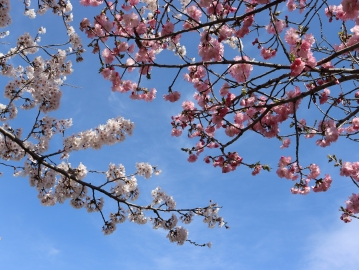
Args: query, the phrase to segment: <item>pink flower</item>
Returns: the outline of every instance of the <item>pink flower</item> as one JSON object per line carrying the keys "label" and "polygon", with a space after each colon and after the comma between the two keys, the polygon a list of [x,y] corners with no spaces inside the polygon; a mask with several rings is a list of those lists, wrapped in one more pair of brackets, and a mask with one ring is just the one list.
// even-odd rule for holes
{"label": "pink flower", "polygon": [[[253,66],[251,64],[243,63],[241,64],[236,64],[229,67],[229,71],[228,71],[231,76],[237,80],[237,82],[246,82],[249,77],[252,70],[253,70]],[[243,58],[238,56],[237,55],[234,59],[235,61],[239,61],[243,60],[245,61],[249,61],[249,58],[245,56]]]}
{"label": "pink flower", "polygon": [[190,154],[192,155],[189,155],[188,159],[189,160],[187,161],[192,163],[196,161],[198,157],[198,156],[194,154]]}
{"label": "pink flower", "polygon": [[334,16],[334,14],[336,11],[336,6],[332,5],[331,5],[327,8],[325,8],[325,12],[326,16],[330,18],[329,22],[333,21],[332,20],[332,16]]}
{"label": "pink flower", "polygon": [[315,164],[311,164],[309,167],[310,173],[308,176],[309,179],[315,179],[320,175],[320,171],[319,166]]}
{"label": "pink flower", "polygon": [[188,111],[189,110],[194,110],[195,108],[194,103],[190,101],[185,101],[182,103],[182,107],[183,109]]}
{"label": "pink flower", "polygon": [[80,30],[82,31],[88,27],[90,26],[90,22],[89,19],[85,18],[80,22]]}
{"label": "pink flower", "polygon": [[80,4],[84,6],[89,6],[90,4],[90,0],[80,0]]}
{"label": "pink flower", "polygon": [[260,173],[260,172],[262,168],[262,166],[260,165],[256,165],[253,171],[252,172],[253,177],[254,176]]}
{"label": "pink flower", "polygon": [[359,213],[359,194],[354,194],[353,192],[352,196],[350,196],[348,201],[346,201],[347,210],[348,210],[354,214]]}
{"label": "pink flower", "polygon": [[341,217],[339,218],[346,223],[348,223],[352,221],[352,220],[349,215],[350,214],[344,213],[343,213]]}
{"label": "pink flower", "polygon": [[128,49],[129,54],[130,53],[133,53],[135,48],[135,44],[131,44]]}
{"label": "pink flower", "polygon": [[225,130],[225,134],[230,137],[232,137],[240,133],[240,129],[238,128],[236,124],[235,125],[231,125],[227,126]]}
{"label": "pink flower", "polygon": [[103,3],[103,1],[97,0],[80,0],[80,4],[86,6],[98,6]]}
{"label": "pink flower", "polygon": [[216,131],[215,126],[208,126],[205,130],[206,134],[211,137],[214,137],[215,131],[215,129]]}
{"label": "pink flower", "polygon": [[229,87],[230,87],[228,83],[223,83],[225,84],[221,87],[220,92],[220,94],[222,97],[227,95],[229,92]]}
{"label": "pink flower", "polygon": [[232,36],[232,35],[234,31],[234,30],[230,28],[226,25],[225,25],[221,27],[219,31],[219,36],[218,40],[220,41],[225,40],[231,36]]}
{"label": "pink flower", "polygon": [[245,27],[245,26],[239,29],[239,30],[235,32],[235,36],[239,38],[242,38],[250,32],[249,27]]}
{"label": "pink flower", "polygon": [[150,19],[152,20],[148,20],[148,23],[152,29],[154,29],[156,25],[156,22],[158,22],[154,19]]}
{"label": "pink flower", "polygon": [[291,76],[296,76],[300,75],[303,70],[305,66],[305,63],[300,59],[302,58],[296,58],[293,62],[290,67],[291,71]]}
{"label": "pink flower", "polygon": [[299,54],[297,55],[303,58],[308,58],[311,52],[310,49],[311,51],[311,45],[308,41],[304,40],[303,40],[300,46],[300,48],[297,54]]}
{"label": "pink flower", "polygon": [[328,98],[330,94],[330,90],[327,88],[325,88],[323,92],[322,91],[321,95],[319,99],[320,99],[320,104],[323,104],[327,102],[328,100]]}
{"label": "pink flower", "polygon": [[171,136],[179,137],[182,133],[182,130],[180,129],[173,128],[172,131]]}
{"label": "pink flower", "polygon": [[299,35],[297,30],[293,28],[291,28],[286,31],[285,38],[284,38],[286,42],[290,45],[296,45],[297,41],[299,41]]}
{"label": "pink flower", "polygon": [[292,189],[290,190],[292,194],[294,194],[307,195],[310,191],[310,187],[306,185],[304,186],[290,188]]}
{"label": "pink flower", "polygon": [[276,34],[276,30],[279,33],[281,33],[286,25],[285,21],[283,20],[276,20],[273,27],[273,24],[271,23],[267,26],[265,27],[268,33],[272,34]]}
{"label": "pink flower", "polygon": [[147,27],[145,23],[144,22],[140,22],[136,29],[137,34],[141,35],[146,33],[147,31]]}
{"label": "pink flower", "polygon": [[135,61],[131,58],[128,58],[126,61],[126,65],[128,66],[127,70],[129,71],[127,72],[131,72],[136,68],[132,67],[131,66],[135,65]]}
{"label": "pink flower", "polygon": [[288,9],[290,12],[296,9],[296,5],[294,0],[288,0],[287,5]]}
{"label": "pink flower", "polygon": [[138,4],[139,2],[139,0],[129,0],[129,4],[132,6],[134,6]]}
{"label": "pink flower", "polygon": [[211,15],[214,14],[221,14],[222,9],[223,11],[223,7],[222,3],[215,1],[214,1],[209,5],[211,6],[207,8],[207,14]]}
{"label": "pink flower", "polygon": [[357,117],[356,117],[352,119],[352,126],[355,131],[358,131],[359,129],[359,118]]}
{"label": "pink flower", "polygon": [[229,164],[225,164],[222,168],[222,173],[227,173],[233,171],[232,165],[231,167]]}
{"label": "pink flower", "polygon": [[139,24],[139,20],[138,15],[134,14],[136,13],[133,13],[129,14],[124,14],[123,17],[123,22],[126,27],[133,28],[137,27]]}
{"label": "pink flower", "polygon": [[283,178],[287,178],[288,173],[288,169],[284,167],[279,167],[276,172],[278,176],[278,177]]}
{"label": "pink flower", "polygon": [[114,58],[113,53],[107,48],[105,48],[102,53],[102,55],[104,59],[106,64],[111,64],[113,62]]}
{"label": "pink flower", "polygon": [[128,47],[129,47],[127,42],[119,42],[118,44],[117,42],[116,50],[117,48],[118,52],[123,52],[127,51]]}
{"label": "pink flower", "polygon": [[342,8],[342,9],[345,13],[345,19],[354,19],[357,17],[359,8],[358,5],[359,5],[357,1],[358,0],[342,0],[341,4]]}
{"label": "pink flower", "polygon": [[215,114],[213,114],[212,117],[212,123],[217,125],[221,125],[222,123],[223,117],[219,115]]}
{"label": "pink flower", "polygon": [[104,68],[101,72],[102,76],[103,74],[104,79],[110,80],[111,76],[112,73],[114,72],[113,69],[108,68]]}
{"label": "pink flower", "polygon": [[291,158],[290,156],[286,157],[282,156],[280,159],[278,166],[281,167],[283,167],[289,165],[291,162]]}
{"label": "pink flower", "polygon": [[344,162],[342,165],[341,169],[340,170],[340,175],[343,176],[351,176],[353,173],[353,168],[351,163],[349,162]]}
{"label": "pink flower", "polygon": [[290,144],[291,140],[290,142],[290,138],[286,138],[288,139],[284,139],[282,143],[282,146],[280,146],[281,149],[286,148],[288,148]]}
{"label": "pink flower", "polygon": [[199,9],[194,5],[193,5],[187,8],[187,14],[194,20],[198,22],[200,21],[200,17],[202,16],[202,13],[200,9]]}
{"label": "pink flower", "polygon": [[121,6],[123,10],[128,11],[132,9],[132,6],[123,4],[122,6]]}
{"label": "pink flower", "polygon": [[202,58],[203,61],[209,61],[213,59],[213,60],[218,61],[222,61],[222,57],[224,53],[224,48],[223,44],[216,39],[212,37],[207,33],[209,32],[204,31],[201,35],[201,42],[198,47],[198,53]]}
{"label": "pink flower", "polygon": [[275,56],[276,54],[276,50],[270,49],[272,48],[267,49],[263,47],[262,46],[261,52],[261,56],[266,60],[271,58]]}
{"label": "pink flower", "polygon": [[314,192],[324,192],[328,190],[329,189],[332,182],[330,175],[326,175],[324,179],[319,181],[316,181],[316,185],[313,187],[312,188]]}
{"label": "pink flower", "polygon": [[[311,34],[305,34],[304,39],[304,40],[310,44],[311,47],[315,42],[315,39],[313,35]],[[329,64],[331,63],[329,62],[328,62]]]}
{"label": "pink flower", "polygon": [[153,88],[149,91],[151,92],[146,93],[141,95],[141,98],[147,102],[149,102],[153,101],[156,97],[157,90],[154,88]]}
{"label": "pink flower", "polygon": [[161,33],[162,37],[163,36],[173,33],[174,29],[174,24],[170,22],[168,22],[164,25],[163,25]]}
{"label": "pink flower", "polygon": [[177,91],[175,91],[168,94],[169,95],[164,95],[163,97],[166,101],[175,102],[179,100],[180,98],[180,93]]}
{"label": "pink flower", "polygon": [[300,13],[302,13],[304,11],[306,4],[305,0],[300,0],[299,3],[300,9]]}

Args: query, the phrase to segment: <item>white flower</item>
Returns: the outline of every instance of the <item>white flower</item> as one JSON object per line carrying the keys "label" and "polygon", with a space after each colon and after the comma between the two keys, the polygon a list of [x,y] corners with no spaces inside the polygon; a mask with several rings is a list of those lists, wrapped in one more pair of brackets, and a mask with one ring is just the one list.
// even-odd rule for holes
{"label": "white flower", "polygon": [[42,27],[40,27],[38,31],[39,34],[45,34],[46,32],[46,28]]}
{"label": "white flower", "polygon": [[186,55],[186,47],[184,46],[182,46],[178,48],[177,53],[182,57]]}
{"label": "white flower", "polygon": [[138,175],[144,176],[146,180],[147,179],[150,178],[153,172],[153,169],[151,165],[150,164],[141,162],[142,163],[136,163],[136,166]]}
{"label": "white flower", "polygon": [[72,10],[72,5],[69,1],[66,5],[65,10],[66,13],[69,12],[73,11]]}
{"label": "white flower", "polygon": [[36,17],[36,13],[35,13],[34,9],[29,9],[25,11],[25,15],[28,16],[33,19]]}

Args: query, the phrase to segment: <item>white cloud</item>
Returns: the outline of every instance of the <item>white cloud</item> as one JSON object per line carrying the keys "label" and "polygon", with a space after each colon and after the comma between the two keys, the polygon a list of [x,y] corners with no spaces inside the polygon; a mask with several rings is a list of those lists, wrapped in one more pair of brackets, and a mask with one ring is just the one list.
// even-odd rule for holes
{"label": "white cloud", "polygon": [[359,242],[357,239],[359,232],[359,227],[355,219],[351,224],[338,223],[333,225],[328,229],[324,228],[318,233],[316,232],[310,239],[307,254],[307,267],[303,267],[302,269],[316,269],[314,270],[329,269],[333,270],[340,269],[357,269],[359,262],[359,257],[357,252],[359,248]]}

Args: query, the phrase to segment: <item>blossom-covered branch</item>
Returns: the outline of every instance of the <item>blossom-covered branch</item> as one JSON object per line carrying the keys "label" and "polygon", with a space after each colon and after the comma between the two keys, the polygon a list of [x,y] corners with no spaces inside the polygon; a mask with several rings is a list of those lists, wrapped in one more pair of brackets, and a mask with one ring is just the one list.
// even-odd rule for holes
{"label": "blossom-covered branch", "polygon": [[[64,26],[64,42],[60,44],[42,45],[40,36],[46,33],[45,27],[36,30],[35,35],[26,32],[17,38],[16,46],[0,55],[1,75],[8,77],[8,81],[4,88],[5,104],[0,104],[0,120],[4,123],[0,127],[0,151],[1,165],[14,169],[14,176],[28,177],[30,185],[38,190],[38,198],[44,206],[51,206],[69,200],[72,207],[76,209],[85,208],[89,212],[99,212],[104,222],[103,230],[104,234],[111,234],[118,224],[127,220],[139,224],[152,223],[155,229],[161,228],[168,231],[167,237],[170,241],[181,245],[187,242],[200,246],[210,246],[210,244],[200,244],[188,239],[188,230],[179,223],[190,224],[195,216],[201,216],[208,227],[212,228],[216,225],[227,227],[225,221],[217,214],[221,207],[211,201],[208,206],[183,209],[177,207],[174,198],[158,187],[152,191],[152,201],[145,205],[135,204],[140,195],[140,189],[136,177],[148,178],[161,172],[156,167],[144,162],[136,162],[136,170],[131,174],[127,174],[123,165],[116,165],[110,162],[107,171],[90,170],[82,163],[74,167],[70,164],[71,154],[75,151],[84,151],[89,148],[98,150],[104,147],[123,142],[127,136],[131,136],[134,128],[134,123],[121,117],[113,118],[93,129],[84,131],[68,136],[68,130],[72,125],[72,119],[59,119],[49,116],[50,112],[58,110],[60,106],[62,93],[61,87],[65,85],[66,78],[73,73],[72,63],[69,58],[74,57],[77,62],[81,62],[85,51],[78,35],[71,24],[73,18],[71,2],[67,1],[56,2],[43,0],[38,2],[37,9],[31,9],[31,1],[25,1],[25,14],[31,18],[50,10],[61,19]],[[11,24],[10,12],[10,2],[5,0],[0,3],[1,27],[7,27]],[[20,119],[29,110],[35,111],[33,121],[23,122],[23,126],[18,127],[20,122],[14,119]],[[87,179],[89,173],[96,174],[102,184],[92,184]],[[50,147],[50,142],[61,139],[62,148],[55,151]],[[116,202],[117,207],[104,214],[108,210],[104,205],[110,201]],[[1,38],[7,37],[10,33],[5,31]]]}
{"label": "blossom-covered branch", "polygon": [[[181,91],[177,89],[181,77],[193,87],[193,100],[183,100],[178,114],[171,119],[172,135],[177,137],[185,133],[196,142],[189,148],[181,148],[188,153],[188,162],[196,162],[199,156],[205,153],[203,159],[207,163],[220,168],[223,173],[234,171],[240,164],[249,167],[255,176],[263,169],[269,171],[271,165],[251,161],[251,156],[242,156],[233,145],[246,133],[253,132],[267,139],[279,139],[282,143],[281,148],[291,148],[291,138],[295,140],[294,156],[279,156],[277,175],[281,178],[298,181],[290,191],[295,194],[307,194],[312,190],[316,192],[327,191],[332,181],[330,174],[322,174],[317,164],[301,164],[299,160],[301,155],[301,140],[315,138],[314,146],[327,147],[341,140],[352,142],[358,141],[358,105],[359,93],[357,83],[359,76],[357,55],[359,51],[359,6],[356,0],[343,0],[340,4],[324,0],[294,0],[278,1],[262,0],[174,1],[134,0],[110,2],[106,1],[80,0],[83,6],[99,6],[102,10],[93,19],[84,18],[79,26],[91,41],[89,45],[101,61],[101,75],[112,83],[112,91],[124,93],[130,92],[130,99],[152,101],[159,90],[166,101],[175,102],[181,100]],[[169,74],[173,74],[173,80],[168,80],[168,89],[156,89],[156,81],[146,81],[156,77],[162,68]],[[130,73],[138,71],[138,79],[133,80]],[[290,128],[281,129],[287,122]],[[254,140],[258,140],[258,136],[253,136]]]}

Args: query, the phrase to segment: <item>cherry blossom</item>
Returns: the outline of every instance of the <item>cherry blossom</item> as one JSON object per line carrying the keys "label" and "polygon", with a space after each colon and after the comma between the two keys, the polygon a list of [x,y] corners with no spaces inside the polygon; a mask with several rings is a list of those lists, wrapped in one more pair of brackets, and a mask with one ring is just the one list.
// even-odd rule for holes
{"label": "cherry blossom", "polygon": [[[32,188],[36,189],[40,203],[46,207],[67,202],[75,209],[85,209],[90,213],[98,213],[103,220],[102,232],[106,235],[112,234],[125,220],[141,225],[150,222],[155,229],[161,228],[168,231],[168,239],[182,246],[186,242],[199,246],[210,246],[210,244],[200,244],[188,239],[188,230],[178,224],[190,224],[196,216],[203,217],[210,226],[217,224],[221,227],[226,224],[218,214],[220,207],[211,201],[208,206],[185,209],[178,208],[174,198],[158,187],[150,192],[154,201],[142,205],[135,202],[141,197],[142,189],[138,178],[148,179],[161,173],[161,169],[146,162],[137,162],[131,173],[127,173],[124,165],[110,162],[106,171],[96,170],[83,163],[73,164],[70,161],[75,151],[85,151],[90,148],[96,150],[122,142],[134,132],[134,123],[120,116],[112,118],[94,128],[72,134],[69,130],[76,121],[54,117],[48,113],[58,110],[62,102],[62,89],[67,79],[73,72],[72,57],[77,62],[82,62],[85,50],[80,38],[72,24],[73,18],[71,1],[50,2],[46,1],[39,1],[37,9],[32,9],[30,1],[25,1],[25,15],[35,20],[37,14],[43,14],[50,10],[59,17],[59,21],[63,26],[63,42],[58,44],[42,44],[40,36],[47,33],[46,28],[42,26],[34,31],[24,32],[14,39],[13,47],[8,51],[1,52],[0,59],[1,63],[0,74],[9,78],[5,81],[4,94],[5,104],[0,104],[0,119],[3,123],[0,129],[0,159],[9,164],[1,163],[14,169],[14,177],[27,177]],[[150,76],[152,66],[138,67],[138,63],[153,63],[163,44],[149,41],[143,44],[140,50],[135,50],[135,45],[129,40],[122,40],[103,48],[98,44],[92,44],[93,53],[99,53],[104,65],[100,70],[102,77],[112,83],[112,91],[123,93],[130,92],[129,98],[146,101],[152,101],[156,98],[157,88],[147,88],[123,77],[112,64],[126,55],[125,62],[129,66],[126,70],[130,72],[137,69],[140,75]],[[112,18],[104,13],[97,15],[92,23],[87,17],[80,22],[80,30],[85,32],[88,38],[100,38],[101,42],[107,42],[114,34],[129,37],[134,34],[145,35],[149,38],[153,38],[140,14],[129,12]],[[0,5],[0,27],[4,28],[11,24],[9,1],[3,0]],[[35,117],[28,128],[17,127],[21,121],[12,121],[22,115],[23,110],[36,110]],[[168,39],[168,46],[175,46],[175,52],[183,58],[185,54],[185,46],[179,44],[180,34],[176,38]],[[101,0],[80,0],[81,5],[95,7],[105,4]],[[178,91],[170,91],[164,98],[172,102],[179,100],[181,95]],[[174,30],[174,24],[167,22],[162,28],[162,35],[171,35]],[[183,109],[189,113],[196,109],[192,101],[183,101]],[[88,174],[96,174],[100,176],[95,185],[88,181]],[[193,155],[193,162],[204,149],[204,144],[198,144],[198,149]],[[128,4],[130,8],[139,5],[139,0],[130,0]],[[181,128],[174,128],[173,135],[178,136],[182,133]],[[0,36],[5,39],[11,34],[5,30]],[[111,2],[107,2],[110,11],[116,11]],[[179,121],[189,120],[190,114],[185,120],[182,116]],[[53,150],[53,145],[59,146],[59,150]],[[192,9],[200,17],[200,11]],[[154,4],[148,3],[150,9]],[[219,48],[224,46],[218,42]]]}
{"label": "cherry blossom", "polygon": [[[252,145],[260,139],[277,142],[284,156],[271,152],[269,161],[279,160],[276,170],[277,177],[294,181],[290,193],[305,195],[313,192],[330,192],[332,179],[320,160],[303,161],[303,142],[329,150],[333,144],[358,142],[359,118],[359,93],[355,83],[358,71],[355,55],[359,50],[359,4],[353,0],[343,0],[335,5],[323,5],[321,1],[269,1],[265,0],[245,1],[186,1],[175,2],[144,0],[130,0],[125,3],[94,0],[81,0],[80,4],[91,9],[98,14],[81,20],[79,28],[85,34],[90,51],[98,57],[100,75],[110,83],[113,94],[125,94],[134,102],[152,102],[158,94],[178,109],[169,121],[172,137],[184,136],[193,142],[191,147],[182,148],[191,167],[203,161],[227,174],[246,166],[254,176],[274,168],[254,159],[235,144],[248,134]],[[158,187],[152,191],[153,202],[144,206],[134,203],[142,196],[138,177],[149,179],[160,172],[158,168],[145,162],[137,162],[131,174],[126,173],[124,166],[110,162],[107,171],[95,171],[103,176],[103,184],[95,186],[87,181],[87,174],[95,172],[83,163],[72,165],[69,160],[75,151],[97,150],[123,141],[134,132],[134,124],[129,120],[115,116],[97,127],[72,134],[68,130],[73,123],[72,119],[56,119],[48,114],[58,110],[61,104],[62,88],[73,71],[72,61],[82,62],[85,49],[73,23],[73,8],[70,1],[51,2],[41,0],[37,7],[25,2],[24,15],[34,19],[50,10],[59,17],[64,26],[64,43],[51,45],[41,43],[41,37],[48,32],[44,27],[31,31],[27,29],[14,39],[9,50],[1,52],[1,74],[7,77],[4,93],[5,104],[1,104],[0,155],[4,162],[22,162],[23,166],[15,167],[15,175],[28,177],[31,186],[37,190],[40,203],[49,207],[68,200],[75,209],[85,208],[88,212],[100,212],[103,219],[103,232],[107,235],[115,231],[118,225],[126,220],[139,224],[151,223],[154,229],[166,230],[168,240],[180,245],[190,241],[187,229],[178,223],[189,224],[195,216],[201,216],[209,228],[226,225],[218,214],[219,206],[212,202],[206,207],[183,210],[176,208],[176,200]],[[343,161],[332,154],[327,157],[340,172],[340,176],[356,185],[359,180],[359,161]],[[358,212],[358,196],[354,192],[342,209],[342,221],[349,222]],[[34,110],[38,112],[32,128],[24,131],[15,120],[24,110]],[[3,0],[0,7],[0,27],[5,28],[11,24],[10,1]],[[62,136],[61,149],[51,154],[50,142]],[[109,200],[117,201],[118,207],[108,215],[103,215]],[[5,29],[0,36],[6,43],[11,33]],[[319,17],[320,21],[328,20],[318,25],[313,19]],[[167,70],[164,76],[160,70]]]}

